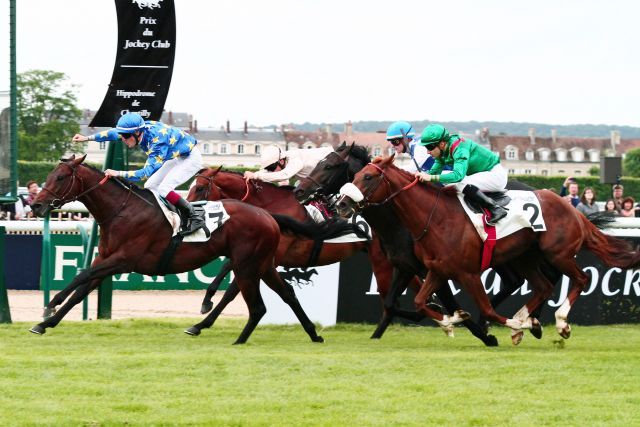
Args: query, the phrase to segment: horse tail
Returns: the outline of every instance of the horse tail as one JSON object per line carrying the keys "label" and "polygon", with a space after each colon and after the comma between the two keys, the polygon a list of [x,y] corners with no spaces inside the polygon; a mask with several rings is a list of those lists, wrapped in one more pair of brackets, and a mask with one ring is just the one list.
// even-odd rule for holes
{"label": "horse tail", "polygon": [[616,218],[607,212],[596,212],[588,215],[586,217],[589,221],[599,229],[608,228],[612,224],[616,222]]}
{"label": "horse tail", "polygon": [[307,238],[315,240],[326,240],[342,236],[347,234],[356,233],[358,236],[367,238],[367,235],[363,236],[363,231],[354,224],[339,218],[331,218],[326,221],[318,223],[312,220],[301,222],[289,216],[278,214],[271,214],[278,224],[282,232],[289,232]]}
{"label": "horse tail", "polygon": [[631,268],[640,265],[640,252],[635,251],[629,243],[623,240],[605,234],[599,230],[597,221],[592,222],[582,215],[578,215],[582,219],[585,230],[585,237],[583,245],[592,252],[608,266],[622,268]]}

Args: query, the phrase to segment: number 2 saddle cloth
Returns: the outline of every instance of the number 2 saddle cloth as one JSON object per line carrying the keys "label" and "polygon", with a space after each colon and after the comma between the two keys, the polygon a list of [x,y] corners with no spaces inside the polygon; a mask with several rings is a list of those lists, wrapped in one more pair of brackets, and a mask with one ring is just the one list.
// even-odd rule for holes
{"label": "number 2 saddle cloth", "polygon": [[505,193],[512,200],[504,207],[508,210],[508,214],[495,225],[495,238],[492,228],[494,227],[487,226],[484,220],[484,213],[473,211],[465,201],[463,194],[458,194],[459,199],[467,214],[482,240],[486,241],[489,236],[496,240],[510,235],[523,228],[530,228],[537,232],[542,231],[546,231],[546,227],[539,201],[535,193],[531,191],[510,190]]}

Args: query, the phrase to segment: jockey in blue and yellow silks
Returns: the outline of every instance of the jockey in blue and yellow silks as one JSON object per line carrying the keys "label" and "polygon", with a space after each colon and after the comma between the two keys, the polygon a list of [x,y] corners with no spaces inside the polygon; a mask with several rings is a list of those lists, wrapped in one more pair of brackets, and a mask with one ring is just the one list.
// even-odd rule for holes
{"label": "jockey in blue and yellow silks", "polygon": [[113,141],[122,140],[130,149],[138,145],[148,157],[143,168],[133,171],[117,171],[109,169],[105,170],[105,175],[125,178],[131,181],[140,181],[147,180],[144,187],[163,197],[175,206],[189,221],[186,229],[181,234],[190,234],[204,225],[204,219],[196,214],[191,204],[174,191],[176,187],[187,181],[202,168],[202,157],[194,137],[184,131],[156,121],[145,121],[140,115],[133,113],[126,113],[119,119],[116,127],[87,137],[79,134],[73,137],[73,142],[96,141]]}
{"label": "jockey in blue and yellow silks", "polygon": [[[486,220],[488,225],[493,225],[507,215],[507,211],[485,195],[482,191],[497,192],[504,191],[507,183],[507,173],[500,164],[499,156],[488,149],[479,145],[471,140],[462,138],[457,135],[450,135],[442,125],[432,124],[425,128],[421,137],[421,142],[435,159],[435,163],[428,173],[418,171],[415,175],[422,181],[433,181],[456,186],[457,190],[481,206],[489,210],[491,218]],[[452,171],[448,173],[442,173],[445,166],[452,166]]]}

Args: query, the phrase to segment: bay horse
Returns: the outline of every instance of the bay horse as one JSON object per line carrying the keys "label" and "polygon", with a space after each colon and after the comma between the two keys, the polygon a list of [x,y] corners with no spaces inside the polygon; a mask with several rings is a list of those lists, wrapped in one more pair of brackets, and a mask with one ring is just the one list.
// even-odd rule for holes
{"label": "bay horse", "polygon": [[540,203],[547,227],[546,231],[535,232],[527,227],[497,241],[490,266],[513,262],[534,287],[534,296],[513,318],[507,319],[493,310],[479,278],[481,265],[482,241],[457,198],[455,188],[436,186],[430,183],[421,184],[409,173],[393,165],[394,155],[383,158],[377,158],[357,173],[348,192],[354,197],[343,195],[338,203],[340,215],[349,216],[355,208],[374,204],[389,203],[393,205],[400,219],[410,232],[416,244],[417,254],[430,271],[414,301],[418,309],[439,323],[443,315],[432,310],[423,302],[442,286],[446,278],[456,280],[471,294],[482,313],[486,318],[516,330],[532,327],[531,313],[550,296],[553,287],[537,268],[538,263],[543,259],[570,279],[571,287],[567,297],[555,313],[557,331],[564,338],[570,338],[571,327],[567,322],[569,312],[588,281],[588,277],[576,264],[575,256],[581,248],[589,249],[609,267],[632,268],[640,265],[640,253],[633,251],[629,243],[604,234],[578,211],[553,192],[546,190],[533,191]]}
{"label": "bay horse", "polygon": [[[203,200],[217,200],[221,198],[229,198],[240,199],[265,209],[270,212],[285,214],[300,220],[308,219],[309,215],[306,209],[295,199],[291,187],[279,186],[266,182],[251,180],[247,182],[239,173],[224,171],[220,167],[201,170],[197,175],[186,200],[192,201]],[[399,243],[402,236],[391,236],[391,240],[384,244],[384,251],[377,233],[371,242],[342,243],[338,244],[328,243],[323,244],[319,255],[313,265],[324,265],[340,261],[363,249],[367,250],[383,302],[397,292],[391,290],[398,287],[407,288],[407,281],[417,293],[421,284],[412,273],[406,273],[406,268],[400,270],[388,259],[389,255],[398,252],[395,248],[394,242]],[[285,267],[308,267],[314,243],[308,240],[296,238],[292,236],[282,236],[276,263]],[[424,318],[423,313],[395,308],[395,296],[392,302],[384,304],[383,316],[371,338],[380,338],[395,315],[417,322]],[[498,345],[495,337],[487,334],[485,329],[470,321],[468,326],[472,333],[488,346]],[[203,310],[210,309],[212,296],[225,273],[223,269],[207,290],[203,304]],[[218,316],[227,304],[238,294],[233,282],[214,310]],[[447,308],[452,312],[459,309],[450,291]],[[402,265],[405,261],[392,255],[396,265]],[[403,285],[394,285],[401,281]]]}
{"label": "bay horse", "polygon": [[[200,267],[217,257],[224,256],[229,258],[240,290],[248,306],[249,318],[235,344],[245,343],[266,311],[259,289],[259,279],[264,280],[292,309],[312,341],[323,342],[323,338],[316,333],[315,327],[300,305],[291,286],[283,283],[275,268],[274,261],[282,230],[295,230],[310,236],[316,233],[327,233],[329,225],[319,229],[314,225],[300,224],[287,217],[275,217],[262,209],[233,200],[223,200],[222,204],[230,217],[222,226],[214,231],[208,241],[196,243],[180,243],[173,258],[167,263],[163,256],[171,240],[173,231],[152,193],[117,178],[108,180],[101,171],[83,164],[86,155],[78,158],[74,156],[61,162],[48,176],[45,185],[32,204],[33,212],[42,217],[52,209],[71,201],[79,200],[84,204],[100,226],[99,252],[91,267],[77,275],[66,288],[54,296],[45,309],[45,320],[29,330],[35,334],[44,334],[47,328],[56,326],[68,311],[99,285],[103,278],[110,275],[135,272],[146,275],[161,275],[189,271]],[[56,307],[73,293],[69,300],[56,311]]]}
{"label": "bay horse", "polygon": [[[348,146],[344,143],[337,147],[334,152],[328,154],[306,178],[301,180],[294,191],[295,197],[302,203],[307,203],[318,198],[325,201],[337,194],[343,185],[352,181],[356,173],[363,169],[371,160],[366,147],[358,145],[354,142]],[[408,231],[399,221],[392,206],[388,205],[372,206],[363,209],[362,213],[365,219],[371,224],[379,224],[374,228],[379,235],[382,241],[398,241],[398,235],[410,236]],[[494,308],[498,306],[524,283],[524,278],[513,269],[508,266],[495,266],[494,269],[500,276],[504,285],[498,294],[492,297],[491,303]],[[426,269],[413,253],[413,240],[405,237],[407,244],[403,255],[408,260],[407,265],[414,270],[419,277],[425,277]],[[561,277],[560,273],[546,264],[540,267],[551,283],[557,283]],[[534,189],[516,181],[509,181],[506,189],[533,191]],[[393,220],[381,224],[375,220],[378,215],[388,215]],[[537,338],[541,338],[542,330],[538,322],[535,328],[531,329],[531,333]],[[395,299],[404,292],[406,287],[395,288]],[[541,306],[532,316],[539,320]],[[478,323],[486,326],[487,322],[481,317]],[[392,297],[389,302],[393,301]]]}

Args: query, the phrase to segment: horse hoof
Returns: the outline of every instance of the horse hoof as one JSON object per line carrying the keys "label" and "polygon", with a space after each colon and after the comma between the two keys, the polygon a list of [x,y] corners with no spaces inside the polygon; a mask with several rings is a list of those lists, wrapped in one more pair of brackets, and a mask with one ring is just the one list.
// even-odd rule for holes
{"label": "horse hoof", "polygon": [[318,343],[324,343],[324,338],[321,336],[317,336],[313,338],[312,337],[312,341]]}
{"label": "horse hoof", "polygon": [[514,345],[517,345],[521,343],[522,340],[524,335],[523,331],[519,330],[521,331],[514,332],[511,337],[513,346]]}
{"label": "horse hoof", "polygon": [[498,342],[497,338],[493,335],[487,335],[487,337],[485,341],[484,342],[486,346],[491,347],[496,347],[499,345]]}
{"label": "horse hoof", "polygon": [[470,319],[471,317],[469,313],[463,310],[456,310],[455,315],[461,319],[461,321],[465,321]]}
{"label": "horse hoof", "polygon": [[205,314],[212,310],[213,306],[213,303],[211,302],[207,303],[203,303],[201,307],[201,314]]}
{"label": "horse hoof", "polygon": [[38,335],[42,335],[46,333],[46,329],[43,327],[39,325],[34,325],[29,331],[33,333]]}
{"label": "horse hoof", "polygon": [[45,307],[42,317],[45,319],[46,319],[54,315],[56,312],[57,311],[55,307],[51,308]]}
{"label": "horse hoof", "polygon": [[530,333],[537,339],[541,339],[542,337],[543,329],[538,319],[533,318],[532,321],[532,326],[530,330]]}
{"label": "horse hoof", "polygon": [[201,332],[200,329],[199,329],[194,326],[191,327],[187,329],[183,332],[191,336],[196,336],[200,335]]}
{"label": "horse hoof", "polygon": [[563,338],[566,339],[570,338],[571,332],[571,328],[569,324],[565,324],[567,325],[559,331],[559,335]]}

